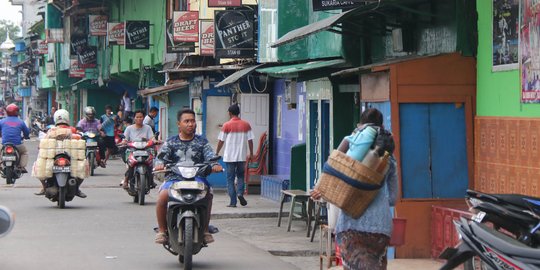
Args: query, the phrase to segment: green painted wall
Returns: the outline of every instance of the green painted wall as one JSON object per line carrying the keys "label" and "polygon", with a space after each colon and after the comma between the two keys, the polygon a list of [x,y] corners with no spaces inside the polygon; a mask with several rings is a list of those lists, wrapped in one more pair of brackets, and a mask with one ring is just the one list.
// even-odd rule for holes
{"label": "green painted wall", "polygon": [[146,20],[150,21],[150,46],[149,50],[127,50],[120,46],[112,46],[111,74],[129,71],[138,71],[141,61],[143,66],[151,66],[162,63],[164,47],[165,29],[165,0],[157,0],[153,1],[143,0],[122,0],[118,1],[111,1],[110,21],[141,20]]}
{"label": "green painted wall", "polygon": [[502,72],[492,72],[492,15],[493,13],[491,1],[483,0],[477,0],[478,24],[478,33],[477,80],[477,116],[484,116],[528,117],[538,117],[540,114],[540,104],[522,104],[520,101],[521,95],[519,77],[519,70],[506,71]]}

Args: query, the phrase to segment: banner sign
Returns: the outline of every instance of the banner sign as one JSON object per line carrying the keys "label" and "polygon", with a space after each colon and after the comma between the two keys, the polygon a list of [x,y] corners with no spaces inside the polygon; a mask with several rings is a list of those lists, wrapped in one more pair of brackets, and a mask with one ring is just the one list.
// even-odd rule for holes
{"label": "banner sign", "polygon": [[64,41],[64,29],[62,28],[58,29],[47,29],[45,30],[46,34],[46,39],[47,43],[63,43]]}
{"label": "banner sign", "polygon": [[174,11],[173,14],[173,19],[174,41],[179,42],[198,42],[199,26],[199,13],[196,11]]}
{"label": "banner sign", "polygon": [[254,19],[255,21],[255,16],[254,11],[242,10],[227,10],[223,11],[215,11],[215,35],[216,39],[215,44],[215,58],[251,58],[255,56]]}
{"label": "banner sign", "polygon": [[200,55],[209,56],[213,56],[214,54],[215,39],[214,26],[214,22],[210,20],[201,20],[200,25],[200,39],[199,41]]}
{"label": "banner sign", "polygon": [[125,49],[149,49],[150,33],[150,25],[149,21],[125,21]]}
{"label": "banner sign", "polygon": [[105,15],[89,15],[89,25],[88,23],[89,29],[89,34],[93,36],[106,36],[107,34],[107,25],[108,17]]}
{"label": "banner sign", "polygon": [[329,10],[336,9],[351,8],[360,6],[363,2],[359,1],[345,0],[314,0],[312,1],[313,5],[313,10],[316,11]]}
{"label": "banner sign", "polygon": [[79,67],[84,68],[93,68],[97,66],[97,47],[93,46],[86,46],[78,54]]}
{"label": "banner sign", "polygon": [[36,43],[36,54],[43,55],[48,54],[48,42],[47,44],[46,40],[39,39]]}
{"label": "banner sign", "polygon": [[71,78],[84,78],[85,76],[85,69],[80,67],[79,64],[79,59],[78,61],[77,57],[71,57],[70,60],[70,64],[69,75],[67,75]]}
{"label": "banner sign", "polygon": [[242,0],[208,0],[208,7],[238,7],[242,6]]}
{"label": "banner sign", "polygon": [[175,42],[173,36],[173,25],[172,20],[167,20],[166,23],[166,29],[165,33],[166,37],[166,52],[169,53],[186,53],[195,52],[195,43],[193,42]]}
{"label": "banner sign", "polygon": [[125,28],[125,24],[124,22],[121,22],[117,23],[109,23],[107,24],[108,32],[107,30],[108,40],[108,44],[111,45],[124,45]]}
{"label": "banner sign", "polygon": [[519,65],[518,54],[518,46],[519,17],[519,0],[493,0],[493,30],[492,37],[493,59],[492,71],[502,71],[506,70],[517,69]]}
{"label": "banner sign", "polygon": [[71,35],[71,48],[70,55],[77,55],[84,50],[84,48],[88,46],[88,41],[87,36],[83,35]]}
{"label": "banner sign", "polygon": [[538,30],[540,27],[540,13],[538,13],[540,6],[533,1],[521,1],[521,12],[519,20],[520,25],[519,26],[520,32],[519,37],[520,55],[519,60],[521,84],[521,103],[540,103],[540,45],[538,42],[540,39],[540,33]]}

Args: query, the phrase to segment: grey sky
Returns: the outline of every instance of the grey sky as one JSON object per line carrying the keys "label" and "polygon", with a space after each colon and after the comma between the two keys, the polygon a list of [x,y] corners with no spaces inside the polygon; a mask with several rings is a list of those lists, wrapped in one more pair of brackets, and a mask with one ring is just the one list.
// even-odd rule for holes
{"label": "grey sky", "polygon": [[0,0],[0,19],[2,19],[14,22],[16,25],[20,26],[20,25],[22,18],[22,14],[18,11],[21,11],[21,6],[12,6],[10,1],[8,0]]}

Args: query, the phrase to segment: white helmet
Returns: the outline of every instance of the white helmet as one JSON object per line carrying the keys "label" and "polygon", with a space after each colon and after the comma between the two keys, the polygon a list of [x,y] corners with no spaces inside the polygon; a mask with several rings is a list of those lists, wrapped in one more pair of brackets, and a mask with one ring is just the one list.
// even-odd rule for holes
{"label": "white helmet", "polygon": [[95,108],[91,106],[87,106],[86,108],[85,106],[84,112],[86,116],[87,120],[89,118],[90,120],[94,118],[96,113]]}
{"label": "white helmet", "polygon": [[63,109],[58,109],[54,114],[54,121],[56,125],[60,124],[64,124],[69,125],[70,118],[69,117],[69,113],[67,110]]}

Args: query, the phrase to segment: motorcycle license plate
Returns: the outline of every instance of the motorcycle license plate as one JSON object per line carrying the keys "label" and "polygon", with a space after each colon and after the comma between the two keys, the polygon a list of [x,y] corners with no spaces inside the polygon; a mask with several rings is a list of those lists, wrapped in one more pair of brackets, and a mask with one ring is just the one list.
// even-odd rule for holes
{"label": "motorcycle license plate", "polygon": [[148,156],[148,152],[146,151],[134,151],[133,154],[135,156]]}
{"label": "motorcycle license plate", "polygon": [[174,184],[174,189],[189,189],[204,190],[204,184],[200,182],[192,181],[181,181]]}
{"label": "motorcycle license plate", "polygon": [[69,173],[70,171],[70,167],[55,166],[54,165],[52,169],[53,173]]}
{"label": "motorcycle license plate", "polygon": [[472,216],[472,220],[476,222],[481,223],[484,218],[486,215],[486,213],[481,211],[476,214]]}
{"label": "motorcycle license plate", "polygon": [[15,161],[16,159],[16,157],[14,156],[3,156],[2,159],[4,161]]}
{"label": "motorcycle license plate", "polygon": [[98,145],[98,143],[96,142],[87,142],[86,145],[88,147],[93,147]]}

